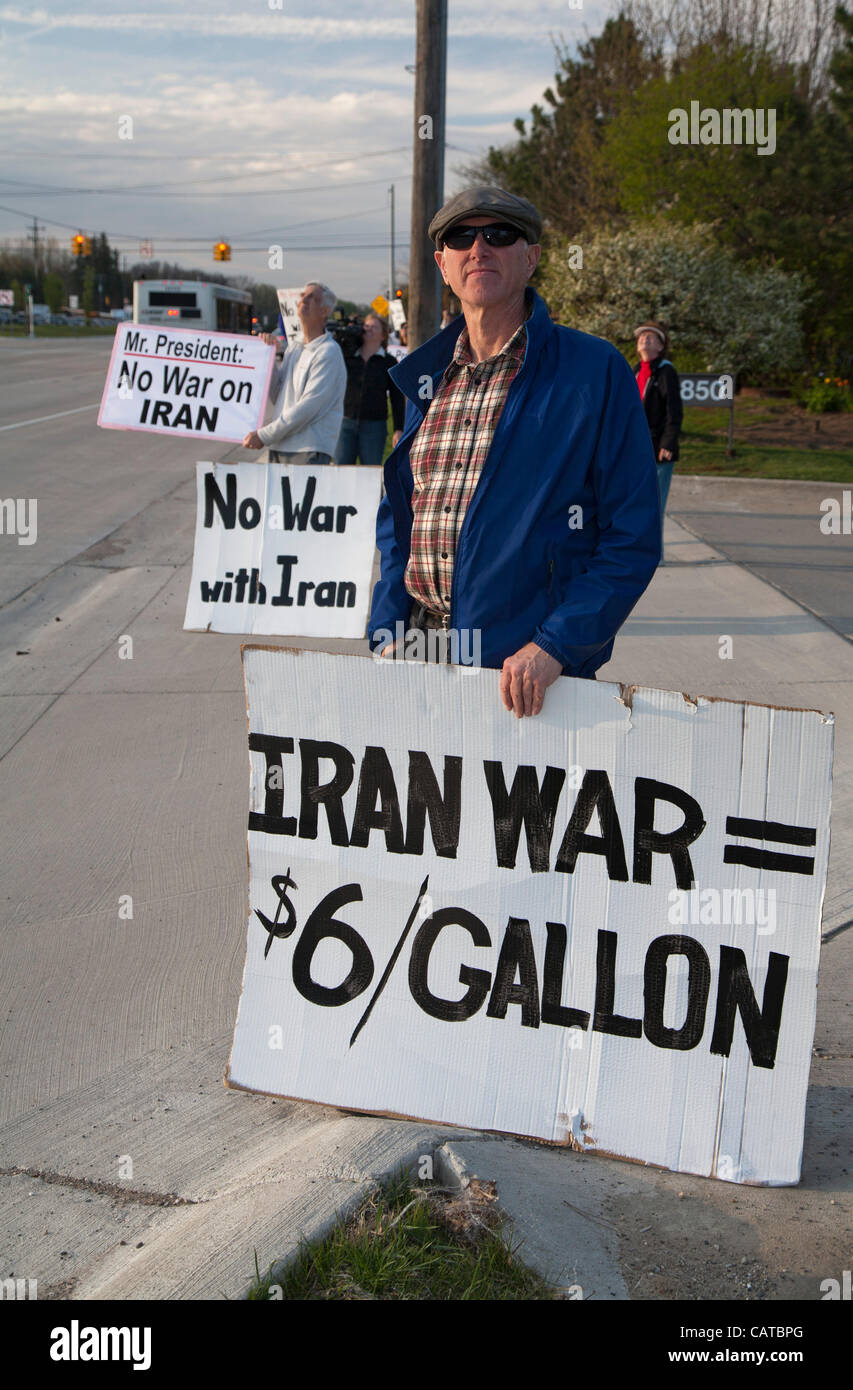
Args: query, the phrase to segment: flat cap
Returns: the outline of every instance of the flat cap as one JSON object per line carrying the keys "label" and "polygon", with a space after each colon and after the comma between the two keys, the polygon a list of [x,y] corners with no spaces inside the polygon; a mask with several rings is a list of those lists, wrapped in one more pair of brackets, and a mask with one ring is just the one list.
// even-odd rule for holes
{"label": "flat cap", "polygon": [[530,202],[495,186],[475,186],[461,191],[446,203],[433,217],[429,225],[428,234],[439,250],[442,246],[444,234],[457,222],[469,216],[493,216],[518,228],[530,244],[538,244],[541,236],[542,223],[540,214]]}

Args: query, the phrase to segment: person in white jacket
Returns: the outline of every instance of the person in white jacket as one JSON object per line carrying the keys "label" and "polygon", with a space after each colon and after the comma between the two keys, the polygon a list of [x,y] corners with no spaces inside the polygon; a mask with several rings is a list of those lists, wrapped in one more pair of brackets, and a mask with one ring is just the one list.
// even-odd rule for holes
{"label": "person in white jacket", "polygon": [[[267,445],[271,462],[295,462],[316,465],[329,463],[334,454],[341,426],[347,377],[343,355],[337,342],[326,330],[326,321],[336,302],[335,296],[325,285],[309,281],[302,293],[297,308],[304,340],[287,346],[280,366],[272,374],[269,399],[274,400],[274,416],[268,424],[246,436],[242,447],[258,450]],[[277,340],[265,333],[262,340],[272,345]]]}

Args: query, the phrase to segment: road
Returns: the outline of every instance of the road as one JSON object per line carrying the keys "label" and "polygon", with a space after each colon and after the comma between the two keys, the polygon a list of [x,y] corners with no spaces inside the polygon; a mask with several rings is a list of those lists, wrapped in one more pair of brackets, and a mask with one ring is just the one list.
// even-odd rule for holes
{"label": "road", "polygon": [[812,482],[792,483],[760,479],[721,480],[699,477],[677,479],[668,513],[731,560],[781,590],[849,640],[853,640],[853,535],[820,530],[830,520],[826,503],[829,498],[837,500],[843,525],[845,492],[848,499],[847,513],[849,526],[851,487]]}
{"label": "road", "polygon": [[[238,637],[182,631],[193,539],[196,441],[95,428],[110,342],[69,344],[60,340],[0,341],[0,443],[4,498],[37,499],[37,541],[0,536],[0,870],[4,967],[0,979],[0,1276],[39,1277],[40,1296],[205,1297],[239,1294],[251,1274],[255,1249],[262,1267],[357,1196],[366,1180],[449,1136],[448,1128],[344,1116],[332,1110],[225,1091],[222,1084],[240,991],[246,920],[246,726]],[[831,878],[817,1050],[823,1068],[813,1094],[805,1189],[759,1193],[585,1156],[584,1176],[637,1241],[618,1256],[629,1288],[634,1288],[634,1255],[661,1265],[698,1219],[713,1246],[719,1213],[725,1211],[723,1246],[762,1261],[768,1296],[817,1297],[817,1274],[834,1275],[843,1255],[841,1195],[850,1191],[849,1124],[833,1117],[849,1104],[853,805],[841,781],[836,797]],[[842,710],[853,659],[847,639],[671,523],[666,562],[619,640],[605,678]],[[809,595],[809,608],[839,622],[852,605],[835,601],[832,585],[851,579],[840,545],[816,552],[832,560],[802,567],[812,556],[815,497],[762,483],[755,494],[675,479],[672,512],[721,547],[740,545],[749,565],[775,564],[774,577]],[[797,558],[784,569],[760,552],[784,523]],[[722,1270],[707,1296],[753,1297]],[[735,661],[719,662],[716,633],[735,632]],[[303,646],[365,653],[365,642],[300,642]],[[666,1231],[643,1237],[654,1204],[667,1213]],[[839,720],[839,773],[853,759]],[[696,1255],[696,1279],[706,1279],[710,1254]],[[207,458],[241,457],[241,450],[219,445]],[[755,532],[740,509],[761,508]],[[675,1197],[683,1190],[694,1199],[688,1213]],[[768,1246],[768,1230],[788,1232]]]}

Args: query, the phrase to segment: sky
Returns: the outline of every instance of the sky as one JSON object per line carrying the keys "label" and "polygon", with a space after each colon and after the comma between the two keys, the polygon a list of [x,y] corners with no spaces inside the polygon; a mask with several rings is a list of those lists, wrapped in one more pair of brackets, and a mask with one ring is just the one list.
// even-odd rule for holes
{"label": "sky", "polygon": [[[139,0],[56,0],[47,7],[0,4],[0,239],[23,237],[36,216],[46,238],[104,231],[133,265],[148,240],[156,257],[211,271],[220,269],[281,286],[299,286],[310,278],[326,282],[340,297],[366,303],[389,286],[389,186],[395,189],[395,279],[405,281],[408,262],[414,109],[415,0],[380,5],[372,0]],[[554,78],[556,40],[573,50],[614,11],[610,0],[517,0],[448,0],[446,198],[466,183],[458,168],[516,137],[512,121],[528,112]],[[231,264],[220,267],[212,260],[212,244],[222,237],[234,246]],[[270,246],[283,246],[283,269],[270,269]]]}

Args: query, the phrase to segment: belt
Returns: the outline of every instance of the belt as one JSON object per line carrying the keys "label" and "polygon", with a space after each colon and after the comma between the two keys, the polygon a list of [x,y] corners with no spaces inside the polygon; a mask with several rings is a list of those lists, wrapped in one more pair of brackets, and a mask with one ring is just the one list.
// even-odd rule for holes
{"label": "belt", "polygon": [[412,627],[422,629],[447,629],[449,625],[449,615],[436,613],[415,601],[411,609],[410,620]]}

